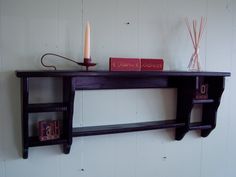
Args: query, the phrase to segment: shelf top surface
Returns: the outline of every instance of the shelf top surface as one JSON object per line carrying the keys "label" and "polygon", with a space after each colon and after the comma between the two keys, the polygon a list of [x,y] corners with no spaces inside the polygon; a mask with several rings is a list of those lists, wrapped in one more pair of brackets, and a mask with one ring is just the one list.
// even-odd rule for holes
{"label": "shelf top surface", "polygon": [[28,71],[24,70],[26,71],[16,71],[16,76],[19,77],[107,77],[142,77],[169,76],[190,76],[188,77],[195,76],[202,76],[223,77],[227,77],[231,75],[231,73],[229,72],[211,72],[207,71],[207,72],[203,71],[199,72],[185,71],[88,71],[68,70],[40,70],[34,70]]}

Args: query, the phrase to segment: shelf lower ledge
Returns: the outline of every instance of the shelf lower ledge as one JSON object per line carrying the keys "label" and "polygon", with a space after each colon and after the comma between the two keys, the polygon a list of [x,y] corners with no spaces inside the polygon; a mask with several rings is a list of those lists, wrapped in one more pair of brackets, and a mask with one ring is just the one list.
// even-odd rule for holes
{"label": "shelf lower ledge", "polygon": [[147,122],[133,123],[125,124],[111,125],[97,126],[85,127],[81,127],[73,128],[73,132],[72,135],[73,137],[88,136],[100,135],[109,134],[124,133],[128,132],[143,131],[159,129],[173,128],[177,128],[184,127],[185,125],[185,123],[179,123],[175,120],[166,120],[164,121],[159,121]]}
{"label": "shelf lower ledge", "polygon": [[41,104],[30,104],[27,106],[27,110],[29,113],[33,113],[48,112],[63,112],[67,111],[67,107],[65,103],[43,103]]}
{"label": "shelf lower ledge", "polygon": [[42,141],[38,140],[40,139],[36,136],[32,137],[29,137],[29,147],[44,146],[55,145],[67,143],[67,140],[62,138],[58,139],[50,140]]}
{"label": "shelf lower ledge", "polygon": [[203,104],[206,103],[204,104],[210,103],[214,103],[214,99],[193,99],[192,103],[195,104]]}
{"label": "shelf lower ledge", "polygon": [[189,129],[190,131],[193,130],[199,130],[208,129],[212,129],[212,126],[211,125],[207,125],[200,122],[195,122],[197,123],[190,123]]}

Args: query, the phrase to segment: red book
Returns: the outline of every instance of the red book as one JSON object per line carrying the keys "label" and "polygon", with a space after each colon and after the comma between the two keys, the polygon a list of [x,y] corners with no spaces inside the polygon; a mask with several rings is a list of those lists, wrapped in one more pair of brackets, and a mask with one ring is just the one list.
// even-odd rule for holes
{"label": "red book", "polygon": [[112,58],[111,56],[110,61],[109,70],[112,71],[141,71],[141,60],[137,58]]}
{"label": "red book", "polygon": [[141,61],[141,71],[162,71],[164,66],[164,62],[163,59],[146,59],[142,58]]}

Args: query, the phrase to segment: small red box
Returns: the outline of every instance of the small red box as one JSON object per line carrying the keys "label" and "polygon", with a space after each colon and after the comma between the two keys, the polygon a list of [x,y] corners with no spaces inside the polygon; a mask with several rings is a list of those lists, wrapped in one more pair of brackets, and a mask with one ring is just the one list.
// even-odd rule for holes
{"label": "small red box", "polygon": [[59,120],[52,120],[48,121],[44,120],[43,121],[39,121],[38,123],[39,139],[41,141],[51,140],[60,138],[60,129]]}
{"label": "small red box", "polygon": [[162,71],[164,66],[164,62],[163,59],[146,59],[142,58],[141,61],[141,71]]}
{"label": "small red box", "polygon": [[141,71],[141,60],[137,58],[112,58],[111,56],[110,61],[109,70],[112,71]]}

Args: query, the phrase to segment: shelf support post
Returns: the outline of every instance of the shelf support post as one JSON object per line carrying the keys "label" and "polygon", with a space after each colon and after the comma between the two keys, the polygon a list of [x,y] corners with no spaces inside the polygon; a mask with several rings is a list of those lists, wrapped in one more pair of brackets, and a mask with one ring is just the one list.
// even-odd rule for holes
{"label": "shelf support post", "polygon": [[189,130],[190,123],[191,111],[193,107],[193,97],[195,93],[196,87],[196,78],[183,78],[183,80],[179,80],[177,84],[177,109],[176,118],[177,122],[182,123],[184,122],[185,124],[184,126],[180,128],[176,128],[176,130],[175,139],[179,141],[180,140],[182,140],[185,135]]}
{"label": "shelf support post", "polygon": [[27,159],[28,157],[29,139],[29,134],[28,121],[29,119],[28,114],[27,107],[29,100],[29,94],[28,81],[28,77],[22,77],[21,80],[21,111],[22,109],[21,115],[21,119],[22,137],[22,155],[24,159]]}
{"label": "shelf support post", "polygon": [[68,110],[64,113],[63,114],[63,129],[64,135],[67,140],[67,144],[66,142],[63,146],[63,151],[65,154],[69,154],[72,143],[72,139],[73,123],[73,117],[74,103],[75,89],[72,82],[72,77],[63,77],[63,102],[66,103],[67,109]]}

